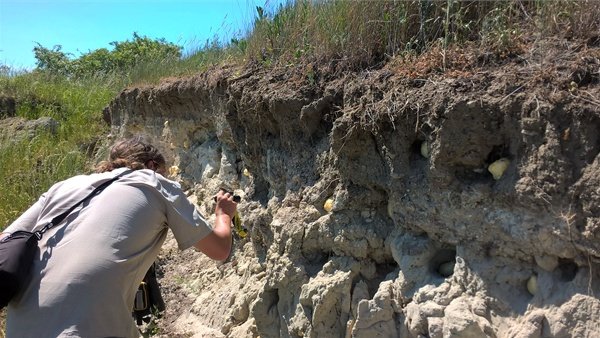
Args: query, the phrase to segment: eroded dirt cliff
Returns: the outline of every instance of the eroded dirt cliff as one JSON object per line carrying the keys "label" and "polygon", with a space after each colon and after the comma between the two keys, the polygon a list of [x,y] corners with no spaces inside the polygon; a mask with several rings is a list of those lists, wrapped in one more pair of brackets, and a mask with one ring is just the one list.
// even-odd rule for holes
{"label": "eroded dirt cliff", "polygon": [[[600,333],[600,121],[599,48],[597,42],[546,40],[531,45],[519,55],[488,62],[485,55],[445,70],[423,71],[423,60],[414,64],[394,62],[372,71],[336,73],[331,64],[263,68],[255,66],[214,69],[194,77],[167,81],[157,86],[127,89],[105,109],[114,137],[144,132],[163,148],[174,166],[171,172],[207,216],[212,213],[212,195],[224,184],[243,196],[239,209],[250,236],[235,239],[235,250],[226,262],[213,262],[196,252],[179,252],[171,238],[160,256],[161,279],[168,310],[158,327],[164,336],[241,337],[595,337]],[[506,166],[492,174],[487,168],[493,163]]]}

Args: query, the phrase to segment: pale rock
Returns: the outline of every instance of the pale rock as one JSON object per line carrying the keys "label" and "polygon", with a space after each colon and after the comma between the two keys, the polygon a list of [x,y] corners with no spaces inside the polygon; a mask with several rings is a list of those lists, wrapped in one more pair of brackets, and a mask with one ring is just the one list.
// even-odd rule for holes
{"label": "pale rock", "polygon": [[430,317],[432,318],[428,318],[428,332],[429,338],[443,338],[443,332],[444,322],[443,318],[439,317]]}
{"label": "pale rock", "polygon": [[357,317],[358,305],[360,301],[370,299],[369,294],[368,287],[366,283],[361,279],[354,287],[352,294],[351,305],[351,310],[352,318],[356,319]]}
{"label": "pale rock", "polygon": [[488,333],[493,332],[491,324],[486,318],[477,315],[473,312],[472,299],[467,296],[462,296],[452,301],[446,308],[444,312],[443,337],[462,338],[475,338],[486,337]]}
{"label": "pale rock", "polygon": [[561,337],[565,336],[578,337],[595,337],[600,331],[600,300],[592,296],[581,294],[575,294],[567,301],[559,307],[551,307],[545,310],[544,315],[546,319],[543,323],[543,333],[553,337]]}
{"label": "pale rock", "polygon": [[540,338],[543,326],[542,322],[545,318],[544,311],[542,310],[534,310],[528,314],[525,318],[524,323],[511,327],[506,337],[513,338]]}
{"label": "pale rock", "polygon": [[205,325],[201,324],[202,321],[199,316],[188,312],[179,317],[175,322],[173,326],[176,332],[187,337],[198,338],[225,338],[226,335],[215,329]]}
{"label": "pale rock", "polygon": [[352,332],[353,337],[374,337],[393,337],[397,336],[397,331],[394,320],[394,310],[392,305],[393,293],[393,281],[385,281],[379,285],[379,288],[372,300],[368,300],[364,299],[359,302],[358,306],[357,317]]}
{"label": "pale rock", "polygon": [[[301,313],[307,311],[313,314],[310,320],[312,334],[319,336],[336,336],[340,332],[345,332],[347,323],[350,318],[351,304],[351,300],[350,293],[352,285],[352,280],[356,273],[349,271],[342,271],[334,267],[339,267],[339,263],[333,262],[328,262],[318,274],[302,286],[299,295],[299,302],[305,309]],[[296,311],[296,317],[300,311]]]}
{"label": "pale rock", "polygon": [[425,313],[420,308],[419,304],[413,302],[408,304],[405,308],[405,324],[407,328],[410,335],[415,337],[421,335],[425,335],[428,330],[427,317]]}
{"label": "pale rock", "polygon": [[537,264],[539,266],[543,269],[549,272],[551,272],[558,267],[559,264],[558,259],[554,256],[545,255],[541,254],[543,255],[535,255],[534,257]]}
{"label": "pale rock", "polygon": [[228,336],[232,337],[241,338],[254,338],[258,336],[258,332],[256,327],[254,318],[250,318],[249,320],[245,322],[241,325],[233,327],[229,332]]}

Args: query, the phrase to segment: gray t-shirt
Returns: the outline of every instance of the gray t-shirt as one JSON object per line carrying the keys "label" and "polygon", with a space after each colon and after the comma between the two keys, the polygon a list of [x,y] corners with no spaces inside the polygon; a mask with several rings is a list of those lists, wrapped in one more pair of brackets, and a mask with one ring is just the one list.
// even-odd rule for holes
{"label": "gray t-shirt", "polygon": [[[33,265],[31,279],[23,293],[9,304],[6,329],[7,338],[48,337],[138,337],[139,333],[131,315],[135,293],[147,270],[156,258],[170,227],[181,250],[188,248],[213,231],[206,221],[188,200],[178,184],[150,170],[137,170],[124,175],[89,202],[76,209],[59,225],[46,232],[39,244],[40,252]],[[7,228],[5,232],[38,230],[57,216],[85,197],[97,186],[116,175],[124,173],[127,169],[122,168],[106,173],[77,176],[55,184],[29,209]]]}

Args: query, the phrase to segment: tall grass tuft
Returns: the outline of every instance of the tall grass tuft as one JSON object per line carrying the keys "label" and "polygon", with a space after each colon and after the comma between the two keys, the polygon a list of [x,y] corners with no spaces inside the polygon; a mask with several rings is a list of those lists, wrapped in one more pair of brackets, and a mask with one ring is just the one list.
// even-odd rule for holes
{"label": "tall grass tuft", "polygon": [[208,41],[203,45],[193,50],[179,60],[165,59],[167,60],[155,60],[137,65],[127,72],[126,77],[126,84],[154,84],[167,77],[174,77],[189,76],[204,71],[211,65],[229,63],[239,63],[243,56],[238,47],[233,44],[230,45],[222,43],[216,40]]}
{"label": "tall grass tuft", "polygon": [[3,228],[39,197],[50,185],[69,176],[87,171],[88,153],[100,135],[107,132],[107,127],[101,117],[102,109],[116,93],[116,90],[92,79],[81,79],[77,81],[36,72],[21,74],[0,76],[0,96],[10,97],[16,100],[16,116],[32,121],[41,117],[50,117],[58,123],[58,127],[53,130],[40,131],[19,137],[5,133],[0,133],[0,178],[0,229]]}
{"label": "tall grass tuft", "polygon": [[350,67],[373,66],[398,54],[409,52],[421,52],[433,45],[461,44],[468,41],[478,43],[483,49],[509,49],[521,39],[524,31],[541,36],[560,33],[574,37],[586,37],[590,34],[596,34],[600,28],[600,11],[595,0],[519,1],[460,1],[456,0],[436,1],[415,0],[411,1],[351,1],[345,0],[317,1],[300,0],[288,2],[272,13],[258,7],[252,31],[247,38],[247,57],[268,62],[278,61],[289,62],[302,57],[311,59],[341,62]]}
{"label": "tall grass tuft", "polygon": [[84,171],[87,160],[84,153],[67,141],[57,142],[56,136],[45,133],[41,133],[30,140],[25,140],[0,147],[0,174],[4,178],[0,182],[0,221],[3,226],[18,217],[23,210],[39,197],[40,193],[44,191],[54,183],[75,174]]}

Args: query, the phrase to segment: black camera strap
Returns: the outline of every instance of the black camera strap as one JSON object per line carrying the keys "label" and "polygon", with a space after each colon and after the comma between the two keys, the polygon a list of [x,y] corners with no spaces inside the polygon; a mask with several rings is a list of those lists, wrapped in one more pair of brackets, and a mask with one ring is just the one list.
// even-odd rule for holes
{"label": "black camera strap", "polygon": [[117,180],[126,173],[130,172],[129,170],[125,172],[112,178],[96,187],[93,191],[84,198],[77,203],[61,214],[55,217],[41,229],[33,233],[39,241],[45,232],[50,229],[59,224],[74,210],[83,203],[91,199],[102,191],[111,184]]}

